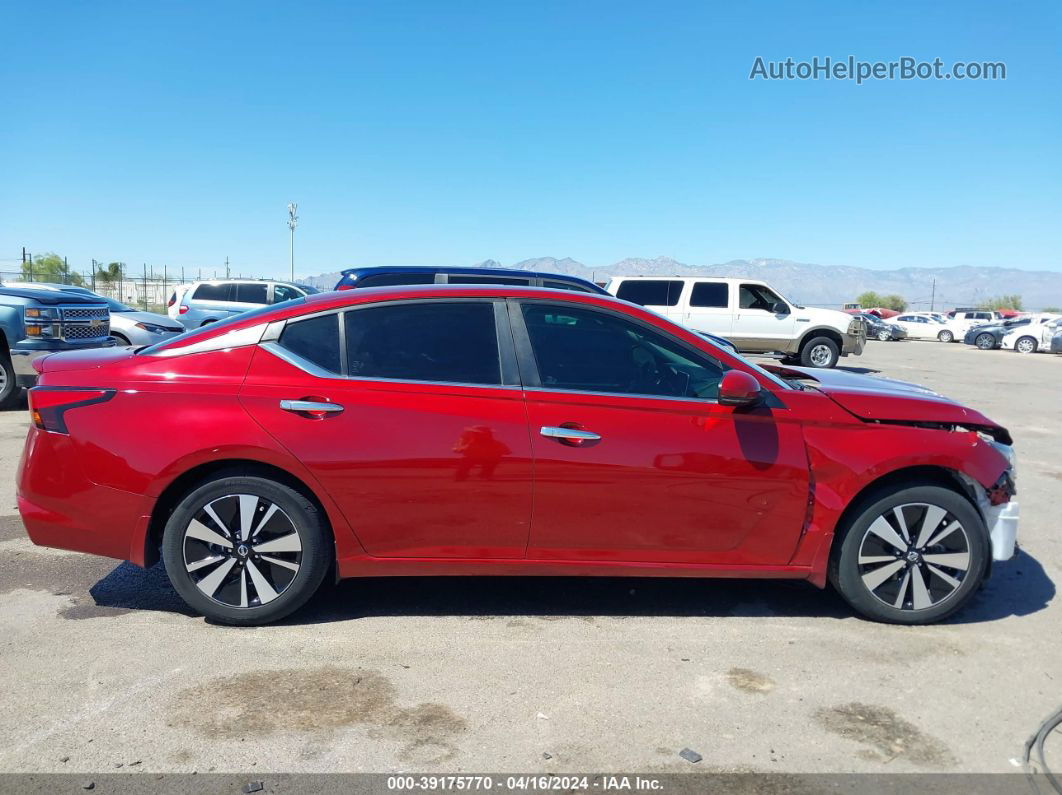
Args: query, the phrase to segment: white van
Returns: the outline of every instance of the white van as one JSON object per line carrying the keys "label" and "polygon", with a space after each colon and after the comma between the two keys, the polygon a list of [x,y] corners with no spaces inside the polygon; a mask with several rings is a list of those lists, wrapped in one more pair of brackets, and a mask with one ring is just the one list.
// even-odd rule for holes
{"label": "white van", "polygon": [[750,352],[780,352],[789,360],[810,367],[828,368],[836,365],[840,356],[861,355],[866,341],[866,330],[861,320],[841,311],[803,307],[789,302],[763,281],[729,278],[619,276],[611,278],[606,289],[617,297],[649,308],[692,330],[714,334],[731,340],[740,350]]}

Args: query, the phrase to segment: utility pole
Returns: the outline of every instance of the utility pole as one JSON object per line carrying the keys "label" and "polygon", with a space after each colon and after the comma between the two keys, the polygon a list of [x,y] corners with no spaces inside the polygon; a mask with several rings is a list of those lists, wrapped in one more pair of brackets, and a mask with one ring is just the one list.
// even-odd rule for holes
{"label": "utility pole", "polygon": [[931,307],[931,312],[935,310],[935,296],[936,278],[934,277],[932,281]]}
{"label": "utility pole", "polygon": [[288,204],[289,219],[287,223],[290,231],[290,279],[294,283],[294,235],[298,220],[297,211],[297,204],[292,202]]}

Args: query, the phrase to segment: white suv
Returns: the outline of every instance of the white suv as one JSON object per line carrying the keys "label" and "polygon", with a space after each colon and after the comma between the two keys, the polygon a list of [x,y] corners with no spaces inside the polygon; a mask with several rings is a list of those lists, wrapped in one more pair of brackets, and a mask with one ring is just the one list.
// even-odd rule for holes
{"label": "white suv", "polygon": [[778,352],[809,367],[835,367],[840,356],[861,355],[866,341],[866,330],[861,320],[841,311],[803,307],[789,302],[764,282],[749,279],[684,277],[665,278],[620,276],[611,278],[606,290],[619,298],[647,307],[693,330],[717,335],[729,339],[743,352]]}

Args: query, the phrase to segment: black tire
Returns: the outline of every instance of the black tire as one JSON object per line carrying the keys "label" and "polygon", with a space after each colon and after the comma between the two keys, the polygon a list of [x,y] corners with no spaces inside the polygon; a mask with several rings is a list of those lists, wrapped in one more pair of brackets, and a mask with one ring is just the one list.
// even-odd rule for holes
{"label": "black tire", "polygon": [[207,319],[202,322],[200,328],[204,327],[217,321],[214,319]]}
{"label": "black tire", "polygon": [[993,350],[996,346],[996,341],[994,335],[987,333],[983,333],[976,336],[974,343],[977,348],[983,350]]}
{"label": "black tire", "polygon": [[[980,587],[989,562],[990,548],[987,530],[979,512],[965,497],[947,488],[909,484],[877,491],[862,499],[853,512],[847,526],[839,529],[834,541],[829,568],[829,581],[852,608],[869,619],[885,623],[913,625],[933,623],[944,619],[963,607]],[[901,537],[894,509],[902,505],[905,517],[913,517],[909,550],[896,555],[897,548],[870,529],[881,518]],[[955,521],[960,526],[945,534],[940,542],[919,552],[916,547],[922,529],[917,517],[929,518],[929,507],[945,513],[923,541],[933,541]],[[961,562],[964,554],[966,567],[963,571],[941,562],[946,558],[951,562]],[[916,608],[917,590],[921,591],[922,606]],[[880,555],[860,554],[867,549],[878,551]],[[889,576],[872,588],[880,574]],[[908,557],[912,551],[916,553],[917,561]],[[955,587],[945,577],[960,583]],[[916,587],[915,578],[923,585]]]}
{"label": "black tire", "polygon": [[0,348],[0,410],[15,407],[21,394],[22,389],[18,386],[15,372],[8,353]]}
{"label": "black tire", "polygon": [[825,369],[835,367],[840,358],[840,349],[836,342],[826,336],[818,336],[807,341],[801,349],[800,359],[802,366]]}
{"label": "black tire", "polygon": [[[264,477],[238,475],[230,471],[205,481],[184,496],[168,520],[163,534],[162,555],[170,581],[176,590],[194,610],[219,623],[244,626],[275,622],[303,606],[316,593],[334,558],[332,538],[316,505],[295,489]],[[212,544],[188,534],[195,522],[216,537],[239,535],[240,510],[245,506],[240,494],[257,498],[250,513],[251,538],[242,543]],[[291,528],[297,535],[298,551],[275,548],[278,540],[290,539]],[[268,538],[273,547],[268,555],[250,542],[255,537]],[[225,569],[210,595],[203,590],[211,575]],[[207,506],[225,523],[218,534],[216,522],[206,514]],[[217,560],[189,571],[188,568],[215,556]],[[288,574],[293,565],[297,567],[293,575]],[[231,506],[236,513],[225,513]]]}
{"label": "black tire", "polygon": [[937,338],[940,341],[946,343],[950,343],[954,341],[954,334],[949,330],[943,330],[938,333]]}
{"label": "black tire", "polygon": [[1037,340],[1033,337],[1029,336],[1024,336],[1015,341],[1014,350],[1022,354],[1036,353],[1038,346]]}

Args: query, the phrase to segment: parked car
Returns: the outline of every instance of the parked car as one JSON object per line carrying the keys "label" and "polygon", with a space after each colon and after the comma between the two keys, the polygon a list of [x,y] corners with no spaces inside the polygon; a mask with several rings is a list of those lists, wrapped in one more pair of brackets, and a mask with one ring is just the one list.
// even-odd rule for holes
{"label": "parked car", "polygon": [[943,342],[951,342],[964,339],[969,329],[976,325],[1001,322],[1005,319],[999,311],[974,310],[954,310],[946,314],[948,318],[944,321],[945,329],[938,338]]}
{"label": "parked car", "polygon": [[254,309],[320,292],[310,285],[278,281],[233,279],[195,282],[175,289],[167,305],[167,312],[171,318],[177,320],[187,329],[197,328]]}
{"label": "parked car", "polygon": [[184,327],[166,316],[134,309],[115,299],[102,296],[85,287],[52,283],[41,283],[19,282],[4,285],[39,289],[58,290],[90,296],[106,303],[110,312],[110,333],[119,345],[147,345],[184,332]]}
{"label": "parked car", "polygon": [[889,321],[904,329],[908,337],[912,339],[937,340],[944,342],[951,342],[955,333],[941,322],[923,314],[908,313],[899,316]]}
{"label": "parked car", "polygon": [[1038,316],[1034,316],[1029,324],[1011,330],[1001,338],[1001,348],[1014,350],[1024,354],[1037,352],[1039,350],[1049,350],[1054,334],[1062,324],[1062,318],[1053,314],[1046,314]]}
{"label": "parked car", "polygon": [[37,362],[41,382],[29,395],[33,418],[18,475],[18,508],[34,543],[151,564],[161,555],[175,589],[194,609],[219,622],[247,625],[276,620],[303,606],[331,570],[339,576],[504,574],[793,578],[834,585],[854,609],[877,621],[924,624],[949,616],[978,591],[994,561],[1013,556],[1018,516],[1010,433],[989,418],[920,387],[841,371],[757,366],[658,314],[596,293],[499,286],[429,286],[325,293],[250,312],[152,346],[51,356]]}
{"label": "parked car", "polygon": [[861,313],[854,316],[861,318],[867,327],[867,337],[884,341],[898,341],[907,338],[907,332],[903,327],[895,323],[886,321],[875,315],[868,313]]}
{"label": "parked car", "polygon": [[0,408],[9,408],[18,400],[23,388],[36,384],[37,374],[32,363],[46,354],[61,351],[78,351],[116,345],[109,333],[109,313],[107,305],[97,298],[59,291],[2,286],[0,290]]}
{"label": "parked car", "polygon": [[447,268],[439,266],[403,266],[399,267],[374,266],[347,269],[343,271],[334,289],[341,290],[372,287],[432,284],[501,284],[513,286],[519,285],[605,294],[605,290],[592,282],[574,276],[552,273],[528,271],[510,268],[483,268],[479,267]]}
{"label": "parked car", "polygon": [[963,340],[965,344],[974,345],[981,350],[990,350],[1000,347],[1003,336],[1010,331],[1020,326],[1028,325],[1031,321],[1031,317],[1024,317],[1015,319],[974,326],[967,331]]}
{"label": "parked car", "polygon": [[1050,348],[1050,353],[1062,353],[1062,329],[1058,329],[1052,337]]}
{"label": "parked car", "polygon": [[808,308],[789,302],[764,282],[749,279],[620,276],[611,278],[606,290],[618,298],[647,307],[693,330],[711,333],[731,340],[739,350],[750,352],[779,352],[789,361],[799,361],[808,367],[833,368],[842,356],[861,354],[866,343],[866,329],[862,321],[838,310]]}

